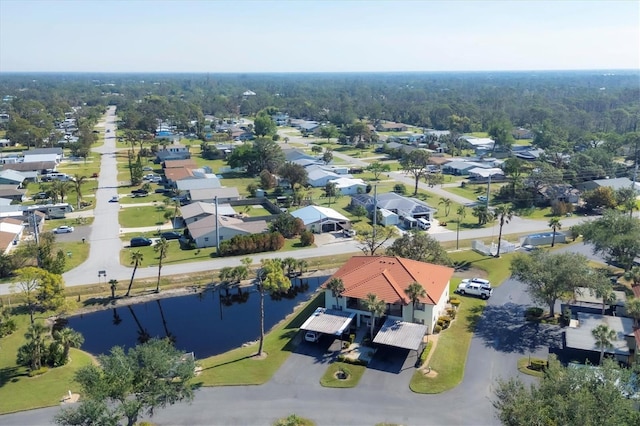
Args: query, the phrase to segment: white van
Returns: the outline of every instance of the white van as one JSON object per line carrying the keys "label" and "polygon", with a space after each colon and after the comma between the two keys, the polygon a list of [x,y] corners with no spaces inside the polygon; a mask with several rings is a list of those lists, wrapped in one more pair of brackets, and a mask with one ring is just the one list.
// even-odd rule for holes
{"label": "white van", "polygon": [[418,226],[420,229],[425,230],[429,230],[431,226],[431,223],[427,220],[423,218],[418,218],[417,220]]}

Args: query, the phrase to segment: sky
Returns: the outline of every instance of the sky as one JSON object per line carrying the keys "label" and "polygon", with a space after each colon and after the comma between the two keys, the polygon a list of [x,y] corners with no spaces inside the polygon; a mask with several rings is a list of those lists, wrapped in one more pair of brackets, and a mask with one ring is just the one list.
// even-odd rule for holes
{"label": "sky", "polygon": [[315,0],[261,1],[80,0],[68,1],[46,0],[0,0],[0,72],[365,72],[623,69],[640,69],[640,1],[382,1],[319,1]]}

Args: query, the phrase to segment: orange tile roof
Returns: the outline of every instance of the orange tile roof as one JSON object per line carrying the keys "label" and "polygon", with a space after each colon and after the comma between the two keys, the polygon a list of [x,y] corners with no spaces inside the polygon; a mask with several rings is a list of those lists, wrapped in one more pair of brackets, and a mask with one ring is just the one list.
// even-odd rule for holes
{"label": "orange tile roof", "polygon": [[175,182],[185,178],[192,177],[193,175],[191,170],[183,167],[177,168],[170,168],[164,170],[165,176],[167,180]]}
{"label": "orange tile roof", "polygon": [[454,272],[452,268],[412,260],[398,257],[384,256],[375,257],[367,256],[354,256],[345,263],[331,278],[340,278],[343,282],[345,289],[343,296],[365,299],[368,293],[372,293],[387,303],[400,303],[407,305],[412,302],[404,291],[413,281],[418,282],[427,291],[427,296],[419,300],[423,303],[435,305],[448,284]]}
{"label": "orange tile roof", "polygon": [[164,167],[165,169],[172,168],[180,168],[184,167],[186,168],[193,169],[198,168],[198,166],[196,162],[192,159],[186,159],[182,160],[165,160],[164,163]]}

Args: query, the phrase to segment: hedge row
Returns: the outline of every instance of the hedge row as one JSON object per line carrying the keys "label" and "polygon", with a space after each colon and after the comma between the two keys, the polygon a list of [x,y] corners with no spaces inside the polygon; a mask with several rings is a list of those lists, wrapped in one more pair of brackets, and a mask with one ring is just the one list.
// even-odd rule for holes
{"label": "hedge row", "polygon": [[240,255],[270,251],[276,251],[282,249],[285,244],[285,238],[278,232],[257,234],[242,236],[237,235],[226,241],[221,241],[219,248],[219,254],[222,256],[227,256]]}

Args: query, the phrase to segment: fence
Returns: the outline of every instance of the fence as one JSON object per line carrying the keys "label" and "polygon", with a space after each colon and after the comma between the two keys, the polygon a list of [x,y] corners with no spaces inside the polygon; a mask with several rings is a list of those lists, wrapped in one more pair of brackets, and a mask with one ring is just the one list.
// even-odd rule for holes
{"label": "fence", "polygon": [[[493,255],[497,254],[498,245],[493,242],[488,246],[479,240],[473,240],[472,243],[472,249],[486,256]],[[507,253],[512,252],[516,250],[516,245],[503,240],[500,244],[500,253]]]}

